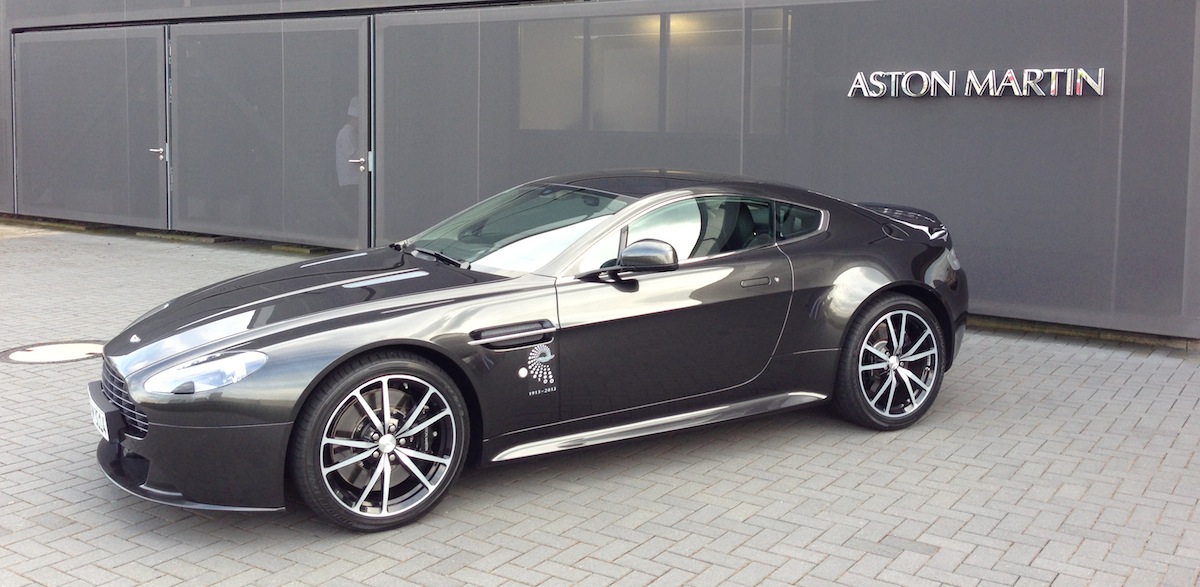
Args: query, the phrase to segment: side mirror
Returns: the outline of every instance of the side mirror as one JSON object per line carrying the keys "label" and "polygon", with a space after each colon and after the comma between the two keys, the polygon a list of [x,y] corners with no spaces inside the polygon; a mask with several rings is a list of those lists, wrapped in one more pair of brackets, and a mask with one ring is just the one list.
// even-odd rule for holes
{"label": "side mirror", "polygon": [[643,239],[635,242],[627,246],[621,253],[618,259],[617,269],[626,271],[639,272],[648,272],[671,271],[678,268],[678,262],[677,253],[671,244],[655,239]]}
{"label": "side mirror", "polygon": [[621,273],[641,273],[673,271],[679,267],[676,251],[671,244],[655,239],[643,239],[627,246],[621,253],[615,264],[576,275],[577,279],[590,280],[602,279],[606,275],[617,281]]}

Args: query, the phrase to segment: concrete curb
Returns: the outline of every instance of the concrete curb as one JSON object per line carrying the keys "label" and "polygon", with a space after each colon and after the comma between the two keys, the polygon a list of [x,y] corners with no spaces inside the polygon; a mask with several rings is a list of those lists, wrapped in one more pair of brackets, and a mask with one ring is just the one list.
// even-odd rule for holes
{"label": "concrete curb", "polygon": [[1192,353],[1200,353],[1200,340],[1102,329],[990,316],[970,315],[967,320],[970,327],[989,330],[1013,332],[1027,332],[1112,342],[1126,343],[1142,346],[1177,349]]}

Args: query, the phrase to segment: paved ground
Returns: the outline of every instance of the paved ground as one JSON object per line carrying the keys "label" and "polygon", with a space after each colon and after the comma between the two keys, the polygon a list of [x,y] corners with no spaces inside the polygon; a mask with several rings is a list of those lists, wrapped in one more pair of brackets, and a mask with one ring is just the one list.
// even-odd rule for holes
{"label": "paved ground", "polygon": [[[84,398],[84,385],[99,375],[99,360],[37,365],[0,362],[0,585],[124,584],[633,585],[779,584],[924,585],[1197,585],[1200,570],[1200,354],[1033,335],[974,331],[931,413],[914,428],[886,435],[855,428],[819,410],[788,413],[468,472],[436,510],[417,524],[388,533],[355,535],[321,524],[301,505],[279,514],[199,513],[143,502],[110,485],[94,461],[95,434]],[[0,351],[42,342],[106,340],[145,310],[179,293],[221,278],[301,258],[248,245],[175,243],[112,233],[75,233],[33,228],[0,220]]]}

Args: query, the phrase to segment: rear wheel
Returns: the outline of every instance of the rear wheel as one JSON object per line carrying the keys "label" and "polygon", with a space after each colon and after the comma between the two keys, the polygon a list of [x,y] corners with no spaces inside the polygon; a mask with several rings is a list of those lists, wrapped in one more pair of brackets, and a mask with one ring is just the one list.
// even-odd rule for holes
{"label": "rear wheel", "polygon": [[293,480],[307,504],[320,516],[337,525],[360,531],[382,530],[410,523],[428,512],[442,498],[462,468],[468,435],[465,404],[456,386],[446,374],[424,358],[404,352],[390,351],[370,354],[339,368],[317,389],[299,420],[290,459]]}
{"label": "rear wheel", "polygon": [[871,303],[852,325],[841,358],[834,404],[841,417],[864,426],[880,430],[892,430],[907,427],[922,417],[932,404],[940,388],[945,350],[939,325],[928,309],[914,298],[893,293]]}

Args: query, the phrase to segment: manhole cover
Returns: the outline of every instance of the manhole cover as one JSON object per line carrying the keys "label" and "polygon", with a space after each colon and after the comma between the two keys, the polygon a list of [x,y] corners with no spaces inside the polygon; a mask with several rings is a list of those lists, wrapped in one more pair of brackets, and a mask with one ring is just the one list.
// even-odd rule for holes
{"label": "manhole cover", "polygon": [[0,361],[12,363],[42,364],[72,362],[98,357],[102,354],[103,344],[95,341],[71,341],[69,342],[43,343],[23,346],[7,350],[0,353]]}

